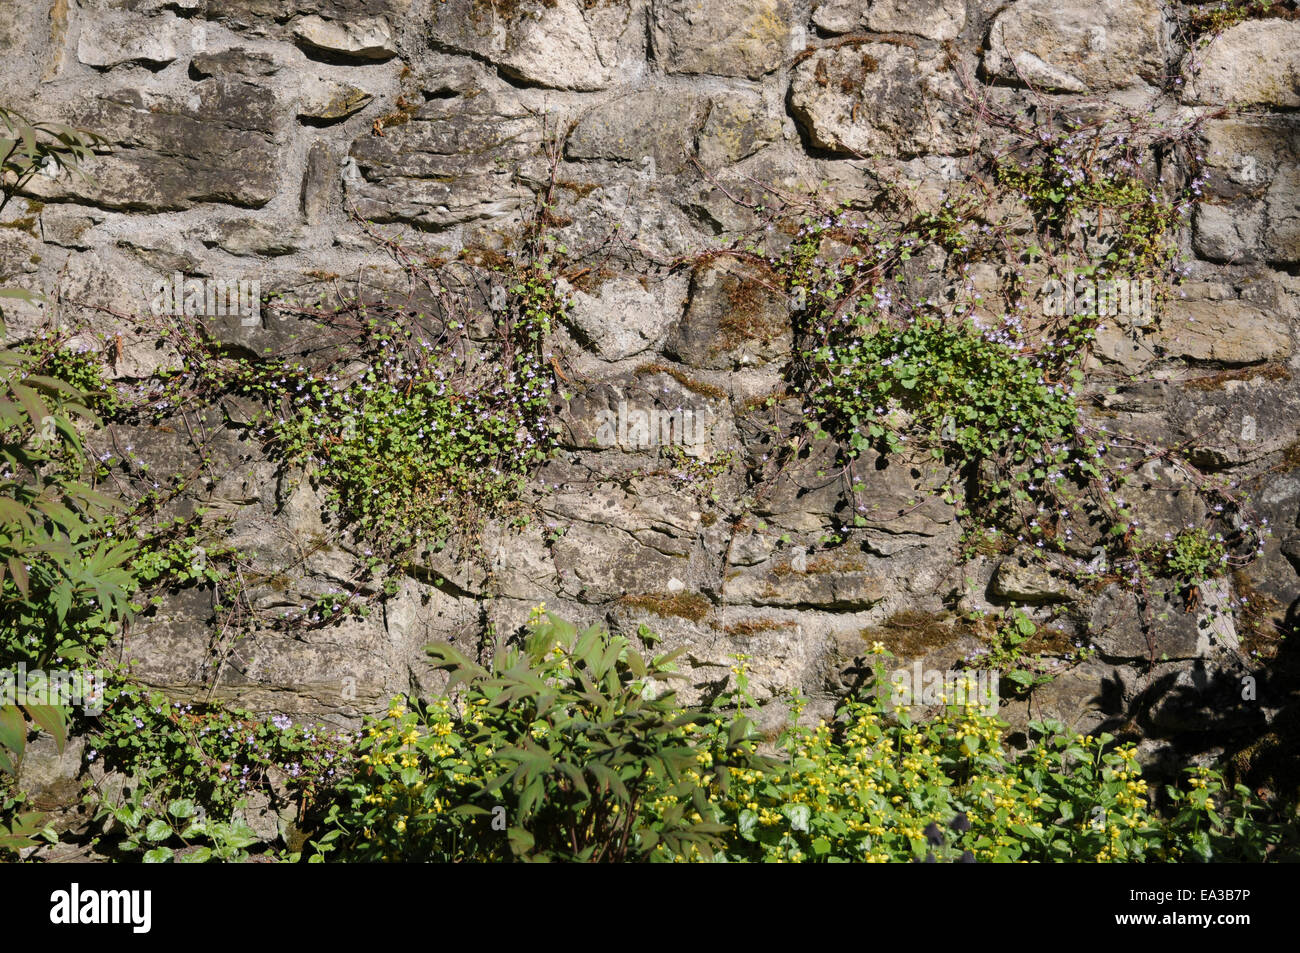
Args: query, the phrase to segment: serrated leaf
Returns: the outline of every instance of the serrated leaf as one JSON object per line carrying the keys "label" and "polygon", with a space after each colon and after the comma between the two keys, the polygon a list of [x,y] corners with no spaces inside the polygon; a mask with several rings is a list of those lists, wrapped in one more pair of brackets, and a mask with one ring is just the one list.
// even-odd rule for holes
{"label": "serrated leaf", "polygon": [[156,818],[147,825],[145,832],[146,839],[156,842],[168,839],[173,832],[171,825],[167,822],[161,819]]}

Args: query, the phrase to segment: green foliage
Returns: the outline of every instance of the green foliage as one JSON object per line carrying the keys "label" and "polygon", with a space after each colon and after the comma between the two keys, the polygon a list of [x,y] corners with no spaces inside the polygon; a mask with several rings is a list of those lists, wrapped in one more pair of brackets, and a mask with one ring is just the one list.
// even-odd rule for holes
{"label": "green foliage", "polygon": [[300,817],[312,811],[321,792],[350,770],[354,734],[295,724],[283,715],[266,721],[242,709],[169,700],[165,695],[120,682],[105,691],[105,712],[92,724],[87,741],[87,760],[105,764],[123,783],[100,788],[89,786],[84,799],[101,831],[91,840],[104,852],[118,858],[158,862],[240,861],[249,858],[248,849],[262,843],[244,818],[251,799],[256,795],[283,809],[295,798]]}
{"label": "green foliage", "polygon": [[[432,315],[399,303],[351,301],[314,317],[326,328],[311,366],[273,356],[260,360],[230,354],[193,325],[161,329],[185,355],[186,364],[136,392],[134,399],[107,382],[99,356],[70,350],[63,336],[46,332],[0,355],[0,662],[42,664],[93,661],[132,613],[160,604],[163,589],[211,584],[231,609],[240,607],[234,552],[213,543],[214,533],[201,514],[166,521],[158,513],[190,479],[179,474],[163,489],[127,446],[126,459],[88,458],[81,430],[100,426],[99,414],[119,419],[165,419],[179,407],[231,396],[252,397],[273,409],[250,424],[269,449],[322,483],[331,513],[365,545],[368,571],[382,577],[400,566],[414,548],[439,548],[456,532],[467,538],[488,517],[508,515],[526,474],[549,454],[550,374],[541,343],[563,308],[540,233],[529,260],[500,258],[487,282],[506,292],[493,317],[461,310],[465,273],[456,293],[440,284],[447,276],[421,273],[437,304]],[[346,764],[350,739],[286,725],[269,725],[240,710],[176,704],[120,681],[108,690],[110,710],[91,727],[91,754],[129,776],[126,794],[90,795],[101,820],[127,830],[123,851],[150,850],[147,859],[243,856],[245,834],[237,828],[239,807],[247,793],[297,793],[303,810]],[[69,168],[104,141],[53,127],[23,125],[12,113],[0,112],[14,134],[5,141],[4,200],[9,201],[43,162]],[[17,767],[30,716],[45,719],[45,711],[4,711],[4,768]],[[116,469],[119,488],[131,482],[133,466],[153,487],[130,503],[99,494],[93,485]],[[5,812],[14,843],[29,844],[40,817],[21,813],[21,799],[7,796]],[[352,594],[323,596],[314,610],[326,619],[354,606]],[[174,807],[201,805],[201,825]],[[367,591],[392,591],[389,578]],[[12,291],[3,296],[35,300],[28,292]],[[62,744],[65,712],[56,712]]]}
{"label": "green foliage", "polygon": [[[526,650],[509,652],[493,670],[484,670],[445,646],[434,651],[464,690],[454,705],[449,696],[409,709],[399,700],[367,730],[359,771],[341,786],[316,855],[369,860],[526,860],[1041,861],[1259,860],[1296,850],[1294,834],[1259,817],[1263,809],[1243,786],[1229,790],[1217,770],[1189,768],[1187,784],[1164,789],[1167,810],[1158,810],[1156,789],[1143,778],[1133,745],[1115,746],[1113,736],[1071,734],[1057,721],[1034,722],[1027,751],[1006,748],[1007,724],[976,709],[951,706],[929,721],[916,722],[872,693],[847,699],[830,722],[802,723],[803,701],[795,699],[774,758],[756,756],[744,659],[720,707],[679,708],[671,692],[653,697],[649,685],[670,675],[665,659],[647,659],[631,651],[629,642],[594,629],[582,633],[539,613],[530,625]],[[876,684],[884,684],[884,666],[876,666]]]}
{"label": "green foliage", "polygon": [[28,722],[50,732],[54,739],[58,751],[62,751],[67,739],[67,720],[65,710],[60,707],[29,704],[19,705],[0,705],[0,857],[7,853],[38,845],[40,837],[48,838],[44,816],[41,812],[21,810],[25,800],[20,792],[10,791],[6,782],[16,776],[21,765],[30,728]]}
{"label": "green foliage", "polygon": [[170,700],[164,694],[121,683],[110,686],[104,693],[104,711],[95,724],[88,741],[89,756],[126,773],[152,804],[162,806],[181,800],[203,805],[206,814],[216,820],[231,820],[240,801],[254,792],[273,793],[273,783],[295,793],[309,806],[319,790],[347,768],[352,735],[293,724],[287,716],[265,721],[244,710]]}
{"label": "green foliage", "polygon": [[[0,348],[0,667],[24,663],[33,670],[55,663],[84,662],[131,611],[129,599],[133,585],[126,568],[134,547],[104,538],[105,525],[117,506],[114,500],[95,491],[86,480],[89,469],[77,424],[97,421],[81,388],[59,377],[38,373],[31,354]],[[51,733],[60,751],[66,741],[68,712],[61,707],[44,705],[0,705],[0,776],[16,776],[25,748],[29,722]],[[13,850],[34,845],[44,819],[36,812],[20,812],[21,798],[6,793],[0,815],[0,849]]]}
{"label": "green foliage", "polygon": [[[98,425],[92,406],[106,390],[100,377],[80,358],[40,339],[23,349],[0,349],[0,665],[24,660],[39,668],[52,660],[86,660],[86,646],[96,632],[111,629],[128,614],[129,579],[123,567],[132,554],[130,545],[104,540],[102,525],[117,504],[88,485],[89,472],[77,425]],[[13,111],[0,109],[0,211],[40,169],[50,166],[73,172],[106,139],[54,123],[32,123]],[[29,292],[5,288],[0,296],[33,299]]]}
{"label": "green foliage", "polygon": [[[58,373],[60,366],[42,367],[22,350],[0,349],[0,666],[29,661],[37,669],[52,661],[85,660],[86,633],[110,628],[129,614],[128,579],[120,566],[130,557],[130,547],[105,542],[98,534],[114,502],[81,481],[87,469],[76,420],[95,422],[86,388]],[[53,123],[31,123],[9,109],[0,108],[0,211],[43,166],[72,171],[105,139]],[[67,711],[57,706],[0,704],[0,795],[0,852],[32,846],[44,823],[39,812],[19,812],[23,798],[9,792],[7,780],[17,774],[26,745],[29,721],[52,734],[60,752],[67,738]],[[0,298],[34,300],[36,296],[20,289],[0,289]]]}
{"label": "green foliage", "polygon": [[135,548],[130,542],[103,538],[104,523],[119,505],[84,482],[89,471],[76,421],[98,422],[85,405],[83,393],[63,380],[33,373],[29,356],[8,349],[0,352],[0,662],[27,661],[37,668],[55,660],[86,661],[87,647],[130,613],[129,598],[133,585],[126,568]]}
{"label": "green foliage", "polygon": [[1049,233],[1063,238],[1069,231],[1095,227],[1094,235],[1102,239],[1100,250],[1094,254],[1094,268],[1100,273],[1121,273],[1132,277],[1170,266],[1176,251],[1169,237],[1179,223],[1180,207],[1128,170],[1133,164],[1082,153],[1073,137],[1061,137],[1049,140],[1024,164],[1009,160],[997,165],[996,181],[1002,187],[1019,192]]}
{"label": "green foliage", "polygon": [[1189,528],[1176,533],[1165,545],[1155,545],[1156,556],[1152,561],[1166,573],[1188,586],[1195,586],[1212,576],[1223,574],[1228,559],[1228,553],[1223,536],[1217,533],[1212,534],[1204,528]]}
{"label": "green foliage", "polygon": [[1042,659],[1026,655],[1026,646],[1037,633],[1038,626],[1023,610],[1013,607],[1007,611],[1004,619],[994,628],[987,652],[978,658],[978,667],[998,672],[1001,678],[1010,684],[1013,694],[1023,694],[1042,684],[1051,683],[1053,676],[1042,673]]}
{"label": "green foliage", "polygon": [[[830,221],[808,222],[786,254],[782,269],[805,306],[798,318],[803,359],[798,384],[814,436],[831,435],[849,460],[873,448],[886,454],[926,453],[950,466],[956,475],[947,488],[953,502],[964,499],[970,511],[990,529],[1022,525],[1041,540],[1043,532],[1034,514],[1097,473],[1095,444],[1080,427],[1077,400],[1083,356],[1092,333],[1084,319],[1070,319],[1043,341],[1023,315],[1009,314],[997,320],[979,317],[963,306],[944,310],[928,299],[914,300],[907,280],[890,274],[925,247],[924,229],[900,241],[885,241],[876,227],[843,213]],[[837,244],[853,249],[836,257],[827,248]],[[854,261],[858,254],[872,265]]]}
{"label": "green foliage", "polygon": [[0,772],[7,774],[16,774],[24,752],[28,728],[27,719],[37,726],[46,730],[53,736],[57,748],[61,751],[67,739],[67,724],[64,710],[57,706],[25,704],[0,706]]}
{"label": "green foliage", "polygon": [[72,349],[49,332],[40,332],[34,339],[19,346],[16,350],[32,358],[29,365],[31,373],[41,374],[67,383],[78,391],[87,408],[101,418],[113,416],[123,405],[113,385],[106,379],[104,362],[98,355]]}
{"label": "green foliage", "polygon": [[95,150],[107,145],[107,140],[97,134],[51,122],[31,122],[12,110],[0,107],[0,212],[4,209],[12,197],[20,191],[37,172],[50,167],[75,174],[82,174],[79,167]]}
{"label": "green foliage", "polygon": [[[249,859],[248,848],[259,843],[259,837],[242,819],[218,820],[208,817],[202,808],[189,799],[156,802],[145,786],[135,785],[118,790],[111,799],[102,799],[97,806],[94,820],[114,823],[120,830],[120,839],[113,843],[115,853],[127,856],[138,855],[144,863],[168,863],[240,862]],[[234,807],[243,807],[245,802],[239,801]]]}
{"label": "green foliage", "polygon": [[489,670],[474,664],[448,645],[429,650],[462,689],[456,708],[448,696],[410,711],[397,701],[386,718],[371,726],[362,747],[364,768],[340,789],[341,800],[330,816],[335,828],[318,845],[337,850],[346,859],[588,861],[618,861],[712,856],[725,830],[709,813],[708,792],[727,789],[733,772],[761,768],[749,720],[736,716],[725,724],[710,710],[685,711],[663,684],[674,677],[671,655],[646,657],[629,640],[594,627],[581,632],[564,622],[537,612],[531,621],[525,649],[502,652]]}
{"label": "green foliage", "polygon": [[[192,584],[219,583],[227,580],[227,574],[220,565],[235,553],[229,547],[215,546],[205,543],[202,527],[197,525],[203,516],[201,512],[194,517],[186,518],[179,517],[154,528],[137,540],[137,552],[131,563],[131,575],[139,587],[144,588],[159,584],[175,588]],[[132,519],[113,523],[113,535],[138,533]]]}
{"label": "green foliage", "polygon": [[1190,790],[1169,789],[1174,811],[1163,817],[1153,807],[1154,792],[1142,777],[1132,745],[1115,747],[1111,735],[1087,736],[1068,733],[1059,722],[1033,722],[1029,749],[1019,754],[1004,747],[1005,723],[976,711],[953,707],[931,720],[915,723],[902,711],[891,714],[880,700],[848,699],[832,722],[805,727],[793,721],[778,743],[786,755],[777,774],[740,777],[722,806],[721,818],[734,829],[727,852],[729,859],[805,861],[1040,861],[1258,860],[1287,841],[1285,829],[1256,822],[1259,810],[1244,787],[1225,794],[1221,774],[1206,768],[1190,770]]}
{"label": "green foliage", "polygon": [[[88,792],[106,852],[153,861],[245,860],[257,839],[243,817],[250,795],[297,796],[302,816],[329,808],[312,859],[491,860],[1257,860],[1295,850],[1285,831],[1266,823],[1247,791],[1205,767],[1162,794],[1141,777],[1133,748],[1034,722],[1028,751],[1008,750],[1002,721],[955,707],[921,724],[870,695],[849,698],[830,721],[804,725],[797,700],[774,757],[760,756],[745,666],[719,701],[691,708],[663,686],[675,678],[671,655],[652,656],[631,639],[534,613],[523,648],[502,650],[486,668],[445,645],[430,650],[452,684],[436,701],[398,702],[359,740],[215,705],[185,704],[122,682],[108,689],[106,713],[91,724],[87,758],[108,764],[117,783]],[[132,406],[105,380],[102,363],[47,334],[0,355],[0,662],[91,661],[125,619],[177,585],[228,585],[230,553],[197,518],[153,523],[164,493],[147,494],[127,513],[92,487],[109,470],[86,460],[80,429],[121,413],[168,416],[200,399],[254,398],[265,412],[230,420],[323,488],[328,512],[370,573],[352,592],[322,595],[306,616],[328,620],[354,608],[358,591],[390,592],[415,553],[471,539],[487,518],[519,518],[527,478],[554,447],[547,414],[555,385],[544,340],[566,307],[556,288],[557,257],[568,253],[544,234],[548,205],[510,256],[493,253],[462,269],[422,268],[392,242],[426,305],[357,299],[297,312],[320,333],[299,359],[242,357],[191,327],[165,328],[186,361]],[[1082,254],[1087,275],[1167,276],[1175,262],[1170,234],[1186,205],[1143,178],[1143,161],[1187,131],[1134,138],[1078,128],[1042,131],[993,166],[995,185],[1020,197],[1030,223],[999,221],[973,191],[885,225],[844,209],[808,222],[771,264],[797,303],[791,389],[803,399],[812,435],[837,437],[848,461],[873,448],[900,455],[915,446],[952,467],[949,500],[961,495],[988,525],[967,529],[972,546],[1060,545],[1048,523],[1077,503],[1076,486],[1109,488],[1098,445],[1083,430],[1076,400],[1096,318],[1036,321],[1017,288],[991,309],[966,283],[971,264],[1013,257],[1058,265]],[[2,109],[3,207],[44,163],[72,168],[103,140],[51,125],[32,125]],[[1193,588],[1230,558],[1224,536],[1194,529],[1147,548],[1120,508],[1109,545],[1142,562],[1133,578],[1159,571]],[[1026,613],[1010,610],[978,664],[1001,671],[1017,692],[1047,679],[1027,648],[1038,627]],[[0,774],[17,771],[31,722],[65,740],[67,713],[54,707],[0,708]],[[16,794],[0,792],[0,851],[30,846],[51,835]],[[728,453],[704,465],[673,446],[662,452],[676,480],[707,485],[735,463]],[[950,301],[929,291],[921,262],[957,290]],[[675,596],[696,615],[709,607],[703,597]],[[490,296],[489,315],[463,304]],[[776,443],[799,451],[801,433]]]}
{"label": "green foliage", "polygon": [[[534,259],[501,259],[490,266],[435,261],[411,275],[423,294],[433,291],[436,298],[419,311],[408,297],[367,291],[365,295],[313,303],[285,299],[274,304],[282,315],[296,315],[316,340],[310,363],[273,355],[258,360],[234,355],[190,327],[168,329],[185,362],[167,374],[153,405],[163,413],[194,402],[212,403],[234,393],[264,406],[247,427],[269,453],[319,486],[337,528],[357,540],[369,571],[380,577],[417,555],[458,543],[472,555],[484,520],[521,518],[517,504],[527,475],[549,456],[555,442],[548,417],[553,391],[552,371],[543,352],[543,339],[566,308],[544,254]],[[487,298],[487,309],[466,308],[460,295]]]}
{"label": "green foliage", "polygon": [[[1168,556],[1147,539],[1117,492],[1144,462],[1161,455],[1177,462],[1181,450],[1156,446],[1140,435],[1113,435],[1081,406],[1090,349],[1103,322],[1113,320],[1135,334],[1159,321],[1158,307],[1185,273],[1174,234],[1202,190],[1199,119],[1167,123],[1134,113],[1090,124],[1056,115],[1025,112],[989,116],[1007,138],[988,167],[992,181],[975,172],[950,187],[939,204],[887,184],[869,208],[842,205],[805,215],[788,244],[775,243],[764,263],[783,279],[792,307],[795,354],[789,365],[789,390],[802,401],[804,420],[772,425],[774,453],[760,462],[764,482],[807,453],[809,440],[833,438],[856,496],[870,485],[854,460],[873,450],[914,468],[926,454],[944,464],[948,476],[933,492],[953,506],[963,523],[965,556],[1015,553],[1057,576],[1091,549],[1091,562],[1112,582],[1146,593],[1156,573],[1180,578],[1189,592],[1217,555],[1235,569],[1257,556],[1265,530],[1239,494],[1183,465],[1212,514],[1224,552],[1198,551],[1183,539]],[[845,522],[846,529],[864,527],[877,517],[864,499]],[[1133,313],[1115,317],[1135,286],[1143,289]],[[1032,666],[1016,665],[1023,688],[1040,674]],[[1070,287],[1070,307],[1061,307],[1061,287]],[[729,252],[743,258],[759,254],[752,248]],[[914,504],[921,505],[928,489],[921,485]],[[1086,290],[1075,296],[1076,277]]]}
{"label": "green foliage", "polygon": [[327,501],[348,525],[363,527],[366,538],[384,543],[387,550],[398,552],[423,544],[440,548],[456,526],[499,509],[519,494],[526,474],[549,453],[549,433],[541,417],[550,399],[545,374],[535,363],[524,363],[517,373],[490,373],[492,378],[468,387],[434,364],[420,368],[391,360],[371,369],[343,388],[317,377],[300,392],[298,411],[273,424],[273,431],[291,464],[317,464],[316,476],[327,488]]}
{"label": "green foliage", "polygon": [[7,792],[0,788],[0,860],[5,857],[6,852],[17,852],[23,849],[38,846],[43,842],[57,842],[57,835],[46,824],[46,815],[38,811],[24,811],[25,799],[21,792]]}
{"label": "green foliage", "polygon": [[938,446],[949,445],[964,459],[999,458],[1015,465],[1046,455],[1045,466],[1066,464],[1069,451],[1053,445],[1073,435],[1078,421],[1070,387],[1046,380],[1041,359],[966,322],[948,324],[936,317],[922,317],[900,328],[880,321],[870,312],[855,314],[854,331],[842,345],[822,347],[813,357],[825,365],[825,384],[813,393],[819,413],[846,422],[853,451],[863,450],[872,439],[881,440],[888,451],[897,451],[906,436],[891,417],[890,408],[906,410],[909,426],[918,428]]}
{"label": "green foliage", "polygon": [[1198,38],[1203,45],[1224,31],[1249,19],[1294,15],[1294,8],[1278,0],[1228,0],[1223,2],[1194,7],[1187,13],[1187,30],[1191,38]]}

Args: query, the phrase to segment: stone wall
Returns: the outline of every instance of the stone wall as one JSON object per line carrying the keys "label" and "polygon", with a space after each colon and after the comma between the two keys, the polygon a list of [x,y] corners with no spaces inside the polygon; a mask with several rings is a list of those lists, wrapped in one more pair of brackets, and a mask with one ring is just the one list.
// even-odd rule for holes
{"label": "stone wall", "polygon": [[[569,387],[560,451],[532,480],[537,519],[522,531],[489,520],[482,561],[432,556],[368,617],[294,633],[256,625],[225,631],[211,589],[184,589],[129,628],[122,650],[138,677],[183,699],[226,699],[258,711],[347,724],[430,677],[421,648],[439,638],[474,647],[518,629],[533,605],[626,628],[644,621],[686,652],[698,686],[727,674],[731,653],[748,653],[761,694],[799,687],[823,710],[852,680],[871,641],[885,641],[902,663],[948,670],[983,643],[959,613],[1027,604],[1058,640],[1045,651],[1069,658],[1077,642],[1099,651],[1004,713],[1014,720],[1053,714],[1084,729],[1127,722],[1166,742],[1235,724],[1259,732],[1288,699],[1257,653],[1277,655],[1276,637],[1242,643],[1243,599],[1256,629],[1288,625],[1297,598],[1300,278],[1300,21],[1280,15],[1235,24],[1207,46],[1186,47],[1174,26],[1191,8],[1148,0],[29,0],[0,10],[0,102],[36,119],[60,119],[104,134],[115,146],[88,166],[92,179],[40,176],[0,230],[0,282],[44,292],[45,306],[5,305],[11,335],[19,339],[47,323],[77,329],[76,344],[111,349],[117,381],[140,384],[181,358],[141,320],[159,275],[257,279],[264,294],[399,279],[403,272],[361,220],[430,257],[504,249],[538,195],[554,189],[553,223],[569,247],[606,250],[597,281],[571,276],[569,318],[546,345]],[[1183,293],[1151,327],[1101,332],[1089,364],[1089,419],[1167,442],[1203,470],[1243,482],[1273,529],[1254,563],[1149,617],[1122,588],[1088,592],[1016,553],[963,554],[958,512],[930,491],[947,476],[937,465],[862,456],[854,466],[868,488],[859,500],[826,446],[764,483],[765,431],[748,408],[783,385],[793,345],[785,301],[763,290],[743,334],[727,322],[736,287],[757,282],[739,261],[693,257],[762,223],[765,194],[812,195],[869,208],[887,182],[938,196],[993,139],[961,100],[972,81],[995,103],[1081,111],[1131,107],[1171,121],[1203,114],[1207,174],[1179,239],[1190,256]],[[276,464],[230,409],[181,409],[170,425],[116,426],[104,446],[167,471],[201,472],[189,499],[207,508],[252,578],[251,603],[270,614],[296,610],[356,580],[363,553],[326,528],[319,490]],[[692,411],[705,434],[698,459],[714,467],[706,483],[684,481],[657,449],[598,439],[599,422],[620,405]],[[1127,493],[1147,526],[1179,528],[1204,516],[1178,468],[1154,459]],[[253,325],[228,317],[204,325],[227,346],[251,355],[294,348],[296,323],[268,304]],[[1243,708],[1239,677],[1252,672],[1277,691]],[[856,505],[867,518],[828,544]]]}

